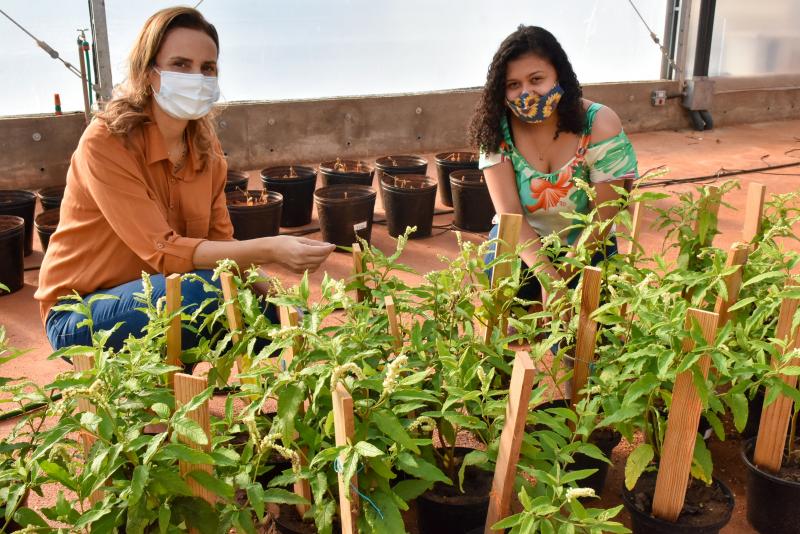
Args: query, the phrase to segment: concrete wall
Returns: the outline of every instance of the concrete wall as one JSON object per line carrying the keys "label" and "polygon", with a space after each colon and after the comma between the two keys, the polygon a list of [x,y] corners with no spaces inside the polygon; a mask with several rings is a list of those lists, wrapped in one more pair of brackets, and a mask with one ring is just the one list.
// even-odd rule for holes
{"label": "concrete wall", "polygon": [[[276,164],[322,161],[339,157],[373,157],[393,153],[432,153],[466,146],[466,128],[479,94],[479,88],[444,92],[280,102],[240,102],[221,106],[215,118],[220,138],[232,168],[255,169]],[[63,182],[70,158],[83,129],[83,114],[0,118],[0,188],[21,188],[32,189]],[[763,78],[717,79],[712,115],[717,126],[774,120],[800,118],[800,75]],[[609,105],[619,114],[627,132],[690,128],[689,119],[678,98],[669,99],[664,107],[651,107],[650,94],[653,89],[666,89],[669,94],[678,94],[678,84],[673,81],[594,84],[585,86],[585,97]]]}

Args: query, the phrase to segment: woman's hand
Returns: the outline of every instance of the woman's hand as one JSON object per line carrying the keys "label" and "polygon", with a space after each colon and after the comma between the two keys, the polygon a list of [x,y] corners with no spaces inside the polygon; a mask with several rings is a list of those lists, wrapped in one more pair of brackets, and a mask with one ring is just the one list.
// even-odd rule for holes
{"label": "woman's hand", "polygon": [[306,238],[282,235],[273,237],[263,238],[263,246],[268,248],[272,263],[277,263],[297,273],[301,273],[307,270],[314,272],[336,247],[332,244]]}

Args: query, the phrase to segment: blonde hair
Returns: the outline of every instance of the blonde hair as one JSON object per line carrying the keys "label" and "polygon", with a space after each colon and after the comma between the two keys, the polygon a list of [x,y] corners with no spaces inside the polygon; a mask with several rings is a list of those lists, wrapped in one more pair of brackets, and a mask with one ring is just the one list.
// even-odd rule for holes
{"label": "blonde hair", "polygon": [[[168,32],[176,28],[186,28],[202,31],[212,38],[219,54],[219,39],[215,27],[207,21],[198,10],[188,7],[173,7],[161,10],[152,15],[143,26],[129,55],[128,62],[128,74],[125,82],[116,88],[114,97],[108,102],[104,110],[98,113],[97,118],[103,121],[110,132],[114,134],[127,137],[135,130],[150,120],[147,110],[153,98],[148,73],[155,64],[155,59]],[[215,134],[213,125],[209,115],[199,119],[190,121],[187,127],[189,138],[193,140],[201,160],[205,166],[214,144]]]}

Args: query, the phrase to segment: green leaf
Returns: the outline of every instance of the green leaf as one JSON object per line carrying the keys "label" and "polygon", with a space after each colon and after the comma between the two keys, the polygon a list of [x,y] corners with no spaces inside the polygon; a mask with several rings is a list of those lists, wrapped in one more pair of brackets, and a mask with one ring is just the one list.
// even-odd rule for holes
{"label": "green leaf", "polygon": [[418,497],[433,486],[434,483],[426,480],[403,480],[405,481],[398,482],[392,489],[396,495],[405,501],[408,502]]}
{"label": "green leaf", "polygon": [[448,484],[453,484],[450,480],[439,468],[423,459],[412,455],[407,452],[401,452],[397,458],[397,466],[404,471],[420,479],[434,482],[439,481]]}
{"label": "green leaf", "polygon": [[109,507],[105,509],[92,509],[81,515],[81,516],[74,526],[74,530],[78,530],[95,522],[104,516],[112,511]]}
{"label": "green leaf", "polygon": [[465,455],[461,466],[458,473],[459,484],[459,488],[462,493],[464,492],[463,485],[466,467],[473,465],[478,465],[485,464],[488,460],[488,456],[484,451],[474,450]]}
{"label": "green leaf", "polygon": [[707,484],[712,484],[712,474],[713,466],[711,454],[706,445],[704,440],[698,437],[695,441],[693,460],[691,470],[691,475],[696,478],[703,481]]}
{"label": "green leaf", "polygon": [[204,445],[208,444],[208,439],[203,429],[198,423],[191,419],[184,417],[177,417],[172,423],[176,433],[192,442],[200,445]]}
{"label": "green leaf", "polygon": [[374,457],[382,455],[384,453],[379,449],[370,443],[363,441],[359,441],[354,447],[359,456],[364,457]]}
{"label": "green leaf", "polygon": [[744,393],[735,393],[724,397],[728,404],[734,418],[734,424],[738,432],[742,432],[747,423],[749,407],[748,401]]}
{"label": "green leaf", "polygon": [[205,488],[226,500],[232,500],[234,496],[234,488],[229,484],[204,471],[198,470],[193,470],[187,474],[194,479]]}
{"label": "green leaf", "polygon": [[170,407],[163,403],[155,403],[151,406],[151,410],[163,420],[167,420],[171,417],[171,412]]}
{"label": "green leaf", "polygon": [[311,504],[306,499],[290,491],[279,488],[269,488],[263,491],[263,499],[265,503],[287,504],[291,505],[304,504]]}
{"label": "green leaf", "polygon": [[768,280],[778,280],[784,278],[784,273],[780,271],[776,271],[772,272],[768,272],[760,274],[744,282],[741,287],[743,289],[752,285]]}
{"label": "green leaf", "polygon": [[166,459],[175,459],[194,464],[202,464],[215,465],[214,457],[204,452],[182,444],[174,443],[170,443],[163,447],[156,457]]}
{"label": "green leaf", "polygon": [[375,413],[375,417],[371,419],[383,433],[404,448],[412,451],[416,454],[420,453],[419,449],[408,434],[400,421],[395,414],[388,410],[382,410]]}
{"label": "green leaf", "polygon": [[654,458],[654,448],[649,444],[643,443],[631,452],[626,462],[625,469],[625,484],[627,489],[632,491],[638,479]]}
{"label": "green leaf", "polygon": [[[27,507],[22,507],[17,510],[13,518],[15,522],[24,527],[25,526],[32,525],[38,527],[49,528],[48,523],[38,514],[33,510]],[[0,525],[2,525],[2,521],[0,518]]]}
{"label": "green leaf", "polygon": [[149,476],[149,469],[147,465],[139,465],[135,467],[131,480],[131,493],[129,499],[129,506],[134,506],[143,495]]}
{"label": "green leaf", "polygon": [[39,466],[49,477],[76,492],[80,491],[75,479],[68,471],[61,466],[53,462],[47,460],[39,461]]}

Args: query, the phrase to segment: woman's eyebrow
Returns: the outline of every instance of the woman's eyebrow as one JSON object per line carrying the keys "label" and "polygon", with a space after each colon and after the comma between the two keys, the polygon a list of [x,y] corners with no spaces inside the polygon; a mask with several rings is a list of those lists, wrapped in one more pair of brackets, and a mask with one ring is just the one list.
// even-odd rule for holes
{"label": "woman's eyebrow", "polygon": [[192,59],[180,56],[174,56],[169,58],[170,61],[183,61],[191,63],[194,61]]}

